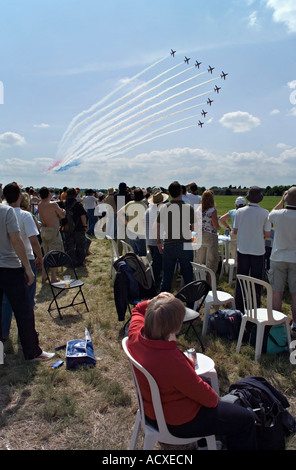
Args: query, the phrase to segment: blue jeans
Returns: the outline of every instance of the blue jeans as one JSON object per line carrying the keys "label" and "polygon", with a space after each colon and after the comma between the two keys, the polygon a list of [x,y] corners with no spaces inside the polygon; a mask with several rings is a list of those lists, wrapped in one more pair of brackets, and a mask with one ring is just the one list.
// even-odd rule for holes
{"label": "blue jeans", "polygon": [[145,256],[147,255],[146,244],[146,239],[137,237],[138,238],[133,239],[129,239],[129,242],[133,249],[135,253],[139,256]]}
{"label": "blue jeans", "polygon": [[149,245],[149,249],[152,259],[152,267],[155,284],[157,291],[159,290],[161,282],[161,276],[163,261],[163,256],[159,251],[158,247],[155,245]]}
{"label": "blue jeans", "polygon": [[88,231],[87,229],[87,234],[92,235],[94,235],[94,228],[97,222],[98,218],[98,217],[94,215],[94,213],[95,209],[88,209],[87,211],[87,215],[89,226]]}
{"label": "blue jeans", "polygon": [[193,249],[184,249],[184,242],[172,242],[164,244],[163,259],[163,277],[160,290],[162,292],[170,292],[171,290],[173,278],[174,276],[176,263],[179,262],[181,271],[184,281],[184,285],[186,285],[194,280],[193,269],[191,263],[193,260]]}
{"label": "blue jeans", "polygon": [[21,266],[21,268],[0,268],[0,339],[3,338],[2,333],[2,304],[3,294],[5,294],[11,304],[17,324],[19,336],[25,359],[32,359],[40,355],[43,352],[39,346],[38,335],[35,329],[34,311],[30,305],[27,289],[27,281],[24,270]]}
{"label": "blue jeans", "polygon": [[[1,321],[2,325],[2,335],[3,339],[8,338],[12,319],[13,309],[10,302],[5,294],[3,294],[2,307],[2,317]],[[29,260],[30,262],[31,268],[35,276],[35,281],[29,287],[27,284],[26,289],[28,294],[30,307],[33,311],[35,304],[36,282],[36,275],[35,260]]]}

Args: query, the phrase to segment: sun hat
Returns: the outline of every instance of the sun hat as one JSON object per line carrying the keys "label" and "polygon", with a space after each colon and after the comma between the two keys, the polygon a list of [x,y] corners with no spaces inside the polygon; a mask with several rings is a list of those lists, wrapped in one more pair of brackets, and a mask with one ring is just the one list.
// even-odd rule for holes
{"label": "sun hat", "polygon": [[260,188],[257,186],[253,186],[251,187],[250,187],[246,196],[247,200],[252,203],[258,203],[262,201],[263,197],[263,195]]}
{"label": "sun hat", "polygon": [[246,206],[247,203],[246,202],[245,198],[241,196],[240,196],[238,197],[237,197],[235,201],[235,205],[236,207],[241,206]]}
{"label": "sun hat", "polygon": [[284,197],[284,200],[288,206],[289,205],[296,206],[296,186],[292,186],[286,193]]}
{"label": "sun hat", "polygon": [[149,204],[158,204],[164,202],[168,199],[168,196],[160,191],[157,191],[153,193],[148,199]]}
{"label": "sun hat", "polygon": [[115,189],[113,187],[109,187],[108,190],[108,194],[111,195],[115,193]]}

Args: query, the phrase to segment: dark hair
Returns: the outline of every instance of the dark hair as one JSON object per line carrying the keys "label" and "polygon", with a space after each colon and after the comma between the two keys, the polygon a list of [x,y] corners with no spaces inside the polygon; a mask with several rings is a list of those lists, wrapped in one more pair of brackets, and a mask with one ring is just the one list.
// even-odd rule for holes
{"label": "dark hair", "polygon": [[48,196],[50,192],[48,188],[43,186],[43,187],[40,188],[39,194],[41,198],[42,199],[46,199]]}
{"label": "dark hair", "polygon": [[182,188],[179,182],[177,181],[175,181],[170,184],[168,189],[171,196],[173,198],[180,196],[181,192],[182,192]]}
{"label": "dark hair", "polygon": [[68,188],[67,191],[67,198],[75,198],[77,195],[77,190],[76,192],[75,188]]}
{"label": "dark hair", "polygon": [[138,187],[134,189],[134,200],[137,201],[142,201],[144,197],[144,194],[142,189]]}
{"label": "dark hair", "polygon": [[21,190],[17,183],[15,182],[13,182],[6,185],[3,190],[3,194],[5,198],[9,205],[10,204],[16,202],[21,192]]}
{"label": "dark hair", "polygon": [[191,185],[190,188],[191,193],[195,193],[198,189],[197,185],[195,183]]}

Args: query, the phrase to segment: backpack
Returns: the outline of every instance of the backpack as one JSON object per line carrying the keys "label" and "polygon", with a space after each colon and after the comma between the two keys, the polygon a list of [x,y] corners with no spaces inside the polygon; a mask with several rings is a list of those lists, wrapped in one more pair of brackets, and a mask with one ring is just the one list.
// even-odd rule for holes
{"label": "backpack", "polygon": [[231,340],[237,339],[239,334],[242,317],[243,316],[242,312],[238,310],[228,309],[219,310],[210,316],[209,322],[210,326],[210,330],[213,335]]}
{"label": "backpack", "polygon": [[257,437],[257,444],[258,450],[285,450],[285,438],[296,431],[296,422],[292,415],[285,409],[290,406],[288,401],[285,396],[263,377],[250,376],[231,385],[229,388],[230,395],[234,395],[237,399],[235,403],[248,409],[253,413],[256,425]]}
{"label": "backpack", "polygon": [[[276,354],[284,352],[289,350],[285,324],[280,324],[278,325],[273,325],[272,327],[266,326],[264,330],[262,353],[269,354]],[[255,347],[257,326],[253,325],[250,335],[250,344]]]}
{"label": "backpack", "polygon": [[66,208],[66,217],[64,220],[63,226],[62,227],[62,231],[68,234],[73,233],[76,227],[76,224],[73,217],[73,208],[75,205],[77,201],[73,201],[75,202],[68,208]]}

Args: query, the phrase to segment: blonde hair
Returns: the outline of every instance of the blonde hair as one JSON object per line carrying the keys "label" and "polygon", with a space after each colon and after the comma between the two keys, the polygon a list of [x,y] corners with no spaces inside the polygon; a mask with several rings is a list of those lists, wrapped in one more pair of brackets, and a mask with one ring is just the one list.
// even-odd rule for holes
{"label": "blonde hair", "polygon": [[29,194],[27,193],[22,193],[22,198],[20,203],[20,207],[24,210],[31,211],[30,198]]}
{"label": "blonde hair", "polygon": [[201,201],[202,207],[202,212],[204,212],[213,207],[215,207],[214,194],[215,193],[211,190],[207,190],[203,192]]}
{"label": "blonde hair", "polygon": [[185,315],[185,306],[181,301],[173,296],[168,296],[166,297],[160,297],[152,299],[148,305],[145,316],[144,333],[146,338],[156,340],[167,340],[170,335],[180,331]]}

